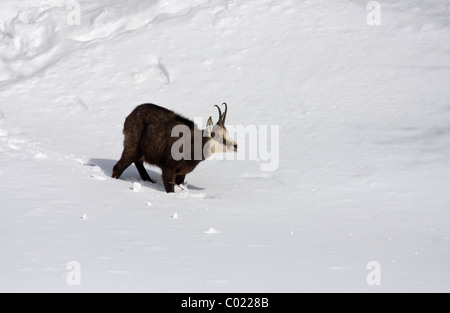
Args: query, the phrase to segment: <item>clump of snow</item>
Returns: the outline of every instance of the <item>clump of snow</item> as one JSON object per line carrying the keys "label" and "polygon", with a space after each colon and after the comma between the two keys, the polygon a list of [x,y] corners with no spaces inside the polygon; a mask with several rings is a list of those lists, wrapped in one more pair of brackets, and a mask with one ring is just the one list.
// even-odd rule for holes
{"label": "clump of snow", "polygon": [[210,228],[206,231],[203,233],[210,234],[219,234],[220,232],[214,228],[212,227]]}
{"label": "clump of snow", "polygon": [[131,191],[137,192],[141,191],[142,187],[142,184],[138,183],[139,182],[134,182],[132,185],[131,189],[133,190]]}

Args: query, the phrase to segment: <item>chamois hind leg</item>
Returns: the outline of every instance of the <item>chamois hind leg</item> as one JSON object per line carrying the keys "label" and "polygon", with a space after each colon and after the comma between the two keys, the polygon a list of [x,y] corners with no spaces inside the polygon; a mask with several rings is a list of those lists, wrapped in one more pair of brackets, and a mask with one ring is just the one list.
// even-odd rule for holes
{"label": "chamois hind leg", "polygon": [[113,170],[112,177],[118,179],[119,179],[122,174],[132,163],[137,161],[138,159],[139,161],[139,156],[138,149],[134,146],[136,145],[127,145],[127,142],[125,142],[125,147],[123,152],[121,158],[114,167]]}
{"label": "chamois hind leg", "polygon": [[118,162],[113,169],[112,177],[118,179],[126,169],[133,163],[139,161],[141,156],[140,149],[140,143],[142,131],[144,127],[141,122],[134,117],[135,116],[130,115],[126,119],[123,132],[124,136],[124,149],[121,158]]}
{"label": "chamois hind leg", "polygon": [[135,165],[142,179],[142,180],[146,181],[150,181],[152,183],[156,183],[150,177],[144,166],[144,164],[142,160],[140,158],[139,160],[134,162]]}
{"label": "chamois hind leg", "polygon": [[[142,120],[136,112],[132,112],[125,120],[123,131],[124,137],[124,148],[121,159],[118,162],[113,169],[112,177],[118,179],[122,174],[131,164],[140,160],[141,154],[140,150],[141,142],[141,138],[145,128],[144,122]],[[142,170],[139,170],[140,166],[138,165],[139,173]]]}
{"label": "chamois hind leg", "polygon": [[112,177],[116,179],[119,179],[122,174],[134,161],[132,158],[124,158],[122,157],[113,168]]}

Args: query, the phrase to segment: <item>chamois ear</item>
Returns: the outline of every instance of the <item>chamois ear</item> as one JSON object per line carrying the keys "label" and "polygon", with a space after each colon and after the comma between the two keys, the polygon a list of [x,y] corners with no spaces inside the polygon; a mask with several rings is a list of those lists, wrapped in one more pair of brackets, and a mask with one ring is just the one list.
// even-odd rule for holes
{"label": "chamois ear", "polygon": [[214,124],[212,118],[213,117],[209,117],[208,121],[207,122],[206,129],[206,133],[209,138],[211,135]]}

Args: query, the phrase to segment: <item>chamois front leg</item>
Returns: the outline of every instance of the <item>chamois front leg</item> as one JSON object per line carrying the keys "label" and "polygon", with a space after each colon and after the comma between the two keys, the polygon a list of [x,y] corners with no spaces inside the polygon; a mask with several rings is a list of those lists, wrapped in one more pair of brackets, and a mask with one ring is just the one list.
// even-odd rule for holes
{"label": "chamois front leg", "polygon": [[174,189],[176,182],[175,183],[176,175],[172,170],[167,169],[163,169],[162,174],[163,181],[165,189],[167,193],[173,193],[175,192]]}
{"label": "chamois front leg", "polygon": [[178,185],[184,184],[185,180],[186,174],[182,174],[184,175],[177,175],[175,179],[175,184]]}

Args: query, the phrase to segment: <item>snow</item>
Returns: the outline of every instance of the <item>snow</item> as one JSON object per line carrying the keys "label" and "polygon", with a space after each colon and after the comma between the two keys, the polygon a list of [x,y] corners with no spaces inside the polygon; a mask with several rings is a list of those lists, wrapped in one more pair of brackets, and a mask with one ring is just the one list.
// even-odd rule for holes
{"label": "snow", "polygon": [[142,186],[143,185],[137,182],[134,182],[131,188],[134,192],[139,192],[141,190]]}
{"label": "snow", "polygon": [[214,228],[212,227],[210,228],[206,231],[203,233],[208,234],[219,234],[220,232]]}
{"label": "snow", "polygon": [[[380,1],[381,25],[368,26],[369,1],[217,0],[118,1],[37,1],[3,0],[0,6],[0,247],[0,291],[79,292],[115,291],[192,292],[297,292],[301,291],[384,292],[450,291],[450,101],[450,4],[446,1]],[[150,176],[158,181],[156,185],[141,181],[133,165],[117,181],[109,176],[122,151],[124,119],[138,104],[152,102],[197,120],[218,119],[214,105],[225,101],[229,104],[228,124],[257,130],[257,140],[242,143],[242,133],[235,133],[241,152],[203,162],[173,194],[165,194],[158,168],[148,167]],[[369,286],[370,264],[380,264],[381,285]],[[79,275],[79,284],[68,284],[70,279]],[[257,145],[257,155],[251,155],[251,145]]]}

